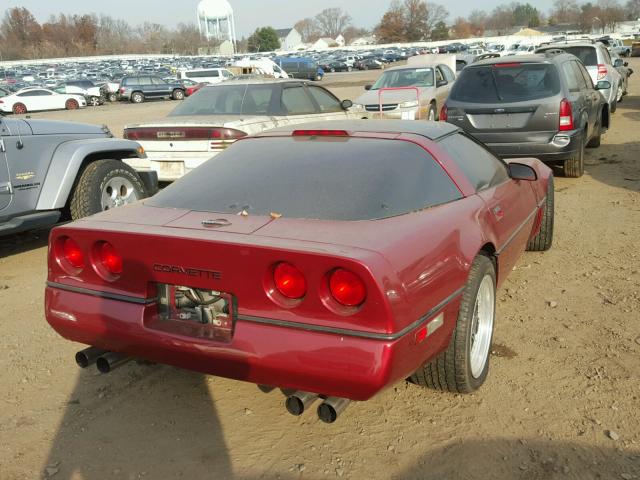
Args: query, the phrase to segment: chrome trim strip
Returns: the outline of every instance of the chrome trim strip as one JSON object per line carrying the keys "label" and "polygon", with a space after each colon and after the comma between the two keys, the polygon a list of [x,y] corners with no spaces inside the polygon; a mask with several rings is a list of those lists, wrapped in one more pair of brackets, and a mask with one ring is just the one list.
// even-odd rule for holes
{"label": "chrome trim strip", "polygon": [[84,288],[71,286],[54,282],[47,281],[46,284],[49,287],[71,292],[85,294],[107,299],[122,301],[129,303],[140,304],[145,305],[152,304],[157,302],[157,297],[151,298],[143,298],[124,295],[111,293]]}
{"label": "chrome trim strip", "polygon": [[360,338],[392,341],[400,338],[412,330],[418,327],[432,317],[462,293],[464,289],[464,287],[455,291],[444,300],[426,313],[417,320],[401,330],[392,334],[365,332],[355,330],[321,326],[317,325],[259,317],[244,315],[238,315],[238,320],[248,321],[249,322],[303,330],[317,332]]}
{"label": "chrome trim strip", "polygon": [[536,208],[514,232],[510,236],[500,248],[496,251],[496,255],[500,255],[509,245],[521,231],[531,219],[531,218],[537,214],[539,208],[543,205],[546,200],[546,195],[541,201]]}

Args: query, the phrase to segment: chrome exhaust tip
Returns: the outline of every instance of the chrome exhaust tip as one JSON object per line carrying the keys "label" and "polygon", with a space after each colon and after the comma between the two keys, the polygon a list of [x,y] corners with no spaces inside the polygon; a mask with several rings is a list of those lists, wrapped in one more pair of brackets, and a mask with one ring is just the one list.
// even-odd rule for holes
{"label": "chrome exhaust tip", "polygon": [[351,400],[337,397],[329,397],[324,400],[324,402],[318,406],[317,412],[319,419],[325,423],[334,423],[349,404]]}
{"label": "chrome exhaust tip", "polygon": [[107,352],[97,358],[96,362],[96,366],[99,371],[104,374],[108,373],[117,368],[129,362],[132,358],[115,352]]}
{"label": "chrome exhaust tip", "polygon": [[303,414],[318,398],[318,394],[307,392],[298,391],[289,396],[288,397],[285,402],[286,410],[291,414],[295,416],[299,416]]}

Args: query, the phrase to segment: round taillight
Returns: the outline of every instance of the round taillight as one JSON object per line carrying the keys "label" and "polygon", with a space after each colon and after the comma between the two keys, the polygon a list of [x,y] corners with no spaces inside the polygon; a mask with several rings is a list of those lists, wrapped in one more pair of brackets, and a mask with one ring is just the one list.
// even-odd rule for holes
{"label": "round taillight", "polygon": [[331,275],[329,279],[329,285],[331,294],[336,301],[344,306],[355,307],[361,305],[366,298],[366,288],[362,280],[355,274],[347,270],[341,269],[336,269]]}
{"label": "round taillight", "polygon": [[107,242],[101,242],[96,245],[96,259],[105,270],[108,273],[112,275],[118,275],[122,273],[123,269],[123,262],[122,258],[111,244]]}
{"label": "round taillight", "polygon": [[295,267],[289,263],[281,262],[274,268],[274,282],[277,289],[283,296],[292,299],[301,299],[306,293],[307,286],[304,275]]}
{"label": "round taillight", "polygon": [[73,240],[68,237],[63,240],[62,245],[62,253],[65,261],[71,266],[76,269],[80,269],[84,267],[84,256],[82,251],[78,244]]}

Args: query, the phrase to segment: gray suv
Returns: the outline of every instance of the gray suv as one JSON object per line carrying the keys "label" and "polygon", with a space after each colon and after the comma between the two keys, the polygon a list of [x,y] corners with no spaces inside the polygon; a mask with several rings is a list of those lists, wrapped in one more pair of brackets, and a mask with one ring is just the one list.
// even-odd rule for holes
{"label": "gray suv", "polygon": [[612,88],[606,89],[602,89],[601,93],[609,105],[609,112],[614,113],[617,108],[617,93],[622,87],[622,79],[615,67],[607,47],[603,43],[589,40],[583,41],[570,41],[555,43],[551,43],[537,49],[535,53],[543,53],[547,51],[562,50],[577,57],[584,65],[589,73],[594,84],[596,84],[600,81],[606,81],[610,83]]}
{"label": "gray suv", "polygon": [[565,177],[580,177],[584,171],[584,146],[595,147],[600,145],[601,136],[609,126],[609,113],[608,106],[601,94],[601,90],[611,88],[608,81],[600,81],[595,87],[583,64],[575,56],[556,50],[548,53],[495,58],[481,61],[468,66],[460,73],[440,114],[440,118],[460,127],[488,146],[496,154],[503,158],[534,157],[549,163],[563,164]]}
{"label": "gray suv", "polygon": [[173,100],[183,100],[185,97],[185,89],[184,85],[177,81],[173,82],[168,82],[159,77],[144,75],[139,76],[127,76],[122,79],[120,85],[119,94],[121,99],[130,101],[134,103],[141,103],[150,98],[169,98]]}

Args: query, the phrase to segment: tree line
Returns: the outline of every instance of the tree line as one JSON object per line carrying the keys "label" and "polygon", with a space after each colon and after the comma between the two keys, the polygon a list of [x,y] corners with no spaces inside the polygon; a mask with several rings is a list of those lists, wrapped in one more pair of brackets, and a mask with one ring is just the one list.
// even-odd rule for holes
{"label": "tree line", "polygon": [[[294,25],[305,43],[313,42],[322,37],[335,38],[341,34],[347,43],[358,37],[374,34],[379,43],[411,42],[429,40],[460,39],[483,36],[487,32],[497,35],[506,35],[516,27],[538,27],[542,25],[570,25],[584,32],[613,30],[620,21],[640,19],[640,0],[627,0],[624,4],[617,0],[597,0],[582,2],[575,0],[555,0],[552,8],[545,13],[528,3],[514,3],[499,5],[490,11],[474,10],[467,16],[448,21],[449,13],[443,5],[423,0],[394,0],[372,31],[355,26],[351,15],[341,8],[326,8],[315,16],[302,19]],[[200,36],[197,26],[192,23],[179,23],[174,29],[149,21],[136,26],[107,15],[65,15],[51,16],[47,22],[39,23],[30,11],[22,6],[6,10],[0,24],[0,58],[7,60],[114,54],[154,53],[196,55],[201,47],[214,47],[217,42],[207,42]],[[280,48],[276,33],[270,26],[257,29],[249,38],[238,41],[238,51],[265,51]]]}

